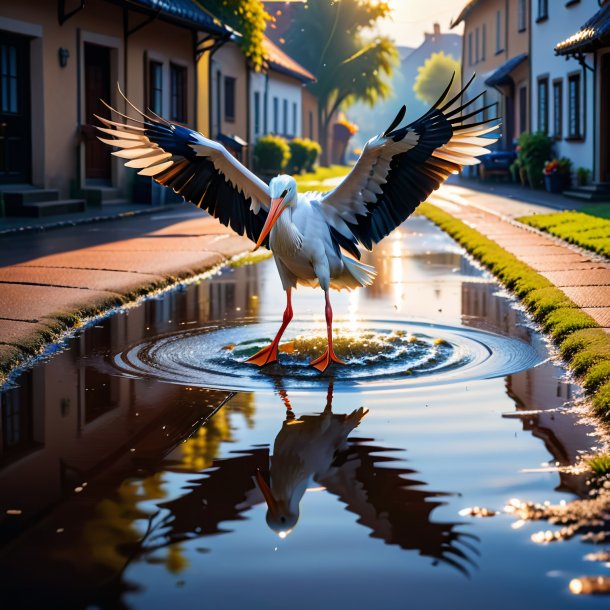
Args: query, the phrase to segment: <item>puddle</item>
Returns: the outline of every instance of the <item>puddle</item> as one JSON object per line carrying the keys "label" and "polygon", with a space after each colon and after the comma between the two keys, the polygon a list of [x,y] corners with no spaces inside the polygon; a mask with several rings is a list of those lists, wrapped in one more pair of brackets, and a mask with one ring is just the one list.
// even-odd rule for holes
{"label": "puddle", "polygon": [[332,295],[338,332],[337,351],[349,364],[320,376],[306,364],[322,350],[324,322],[323,299],[319,291],[298,289],[294,299],[295,318],[286,335],[280,365],[259,370],[242,362],[275,334],[284,305],[273,261],[227,270],[211,279],[171,292],[97,323],[15,380],[15,386],[2,392],[2,444],[0,454],[0,599],[6,608],[106,608],[161,609],[191,605],[219,608],[401,607],[507,609],[606,607],[609,570],[604,560],[608,552],[605,536],[585,540],[577,534],[604,531],[608,522],[579,529],[550,545],[535,539],[541,530],[561,531],[562,524],[528,517],[524,508],[582,501],[590,497],[586,478],[571,466],[600,442],[591,424],[582,422],[572,407],[579,395],[561,368],[548,359],[545,343],[493,281],[464,257],[456,244],[422,218],[415,218],[385,241],[370,260],[380,272],[376,283],[367,290]]}
{"label": "puddle", "polygon": [[358,391],[406,388],[503,376],[533,367],[541,362],[541,357],[532,346],[520,340],[470,328],[400,321],[358,320],[359,330],[337,325],[334,348],[346,366],[335,366],[323,376],[308,363],[322,353],[326,346],[325,331],[315,322],[297,321],[286,335],[279,363],[261,368],[247,364],[246,359],[271,342],[281,321],[261,323],[250,320],[236,320],[229,326],[214,325],[152,338],[117,355],[113,361],[118,370],[131,375],[156,378],[167,382],[246,391],[275,390],[279,379],[285,389],[324,389],[330,376],[342,391]]}

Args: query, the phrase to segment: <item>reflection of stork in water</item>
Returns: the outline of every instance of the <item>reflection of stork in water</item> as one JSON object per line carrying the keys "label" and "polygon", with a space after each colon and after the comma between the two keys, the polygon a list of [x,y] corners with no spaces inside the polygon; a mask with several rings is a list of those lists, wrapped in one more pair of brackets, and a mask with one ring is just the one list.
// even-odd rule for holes
{"label": "reflection of stork in water", "polygon": [[[272,497],[276,503],[289,511],[269,510],[268,522],[274,531],[286,531],[296,524],[299,503],[311,479],[338,498],[348,511],[356,515],[358,524],[369,531],[369,536],[405,550],[416,550],[418,554],[466,573],[477,551],[473,544],[478,538],[459,529],[459,523],[433,520],[434,510],[444,504],[443,498],[449,494],[428,489],[415,471],[405,467],[394,454],[405,450],[383,446],[368,438],[348,438],[349,433],[365,418],[366,410],[358,409],[347,415],[331,413],[332,388],[328,388],[325,409],[320,414],[295,417],[285,392],[279,391],[289,411],[274,444],[274,455],[270,458],[268,448],[259,446],[232,452],[230,457],[215,460],[205,471],[195,471],[182,495],[158,505],[159,510],[153,518],[148,533],[138,544],[138,549],[122,549],[131,552],[133,557],[182,541],[229,533],[251,508]],[[258,487],[265,489],[266,499]],[[259,471],[255,483],[252,476]]]}
{"label": "reflection of stork in water", "polygon": [[280,394],[287,408],[286,418],[275,440],[270,472],[271,486],[269,486],[258,469],[256,476],[257,484],[264,497],[268,507],[266,520],[269,526],[283,537],[289,533],[299,520],[299,504],[305,492],[313,481],[319,482],[328,474],[339,451],[347,448],[347,437],[360,423],[369,411],[361,407],[348,414],[332,414],[332,399],[333,387],[331,382],[328,389],[327,400],[323,413],[295,418],[288,396],[282,389]]}

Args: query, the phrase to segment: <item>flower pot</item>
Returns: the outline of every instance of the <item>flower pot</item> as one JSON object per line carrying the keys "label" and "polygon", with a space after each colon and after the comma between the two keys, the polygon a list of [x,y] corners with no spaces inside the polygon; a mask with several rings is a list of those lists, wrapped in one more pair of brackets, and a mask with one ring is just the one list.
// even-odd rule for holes
{"label": "flower pot", "polygon": [[566,176],[563,174],[557,172],[552,174],[545,174],[544,177],[545,187],[547,192],[554,193],[561,193],[565,189],[566,185]]}

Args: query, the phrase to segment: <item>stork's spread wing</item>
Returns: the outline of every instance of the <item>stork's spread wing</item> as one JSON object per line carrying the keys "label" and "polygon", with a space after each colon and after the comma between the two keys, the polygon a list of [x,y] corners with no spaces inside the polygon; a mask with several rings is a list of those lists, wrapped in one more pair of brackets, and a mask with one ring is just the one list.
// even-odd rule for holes
{"label": "stork's spread wing", "polygon": [[339,186],[325,196],[320,207],[338,243],[359,258],[358,242],[369,249],[398,226],[435,190],[453,173],[460,171],[463,166],[480,163],[477,157],[490,152],[484,147],[496,141],[498,136],[486,136],[499,127],[493,119],[467,123],[470,119],[491,106],[462,115],[463,111],[481,96],[476,97],[462,105],[453,107],[473,80],[471,79],[460,93],[441,106],[453,82],[453,77],[441,97],[427,113],[406,127],[398,128],[407,110],[404,105],[386,132],[368,141],[354,168]]}
{"label": "stork's spread wing", "polygon": [[137,121],[111,108],[113,112],[127,120],[127,124],[97,117],[105,126],[96,128],[113,138],[99,138],[103,143],[119,148],[111,154],[128,160],[125,166],[139,169],[139,174],[153,177],[156,182],[171,188],[189,202],[207,211],[225,225],[256,242],[267,218],[269,202],[269,190],[267,185],[246,168],[220,144],[206,138],[201,134],[179,125],[166,121],[160,117],[152,118],[142,113],[134,107],[143,117],[143,121]]}

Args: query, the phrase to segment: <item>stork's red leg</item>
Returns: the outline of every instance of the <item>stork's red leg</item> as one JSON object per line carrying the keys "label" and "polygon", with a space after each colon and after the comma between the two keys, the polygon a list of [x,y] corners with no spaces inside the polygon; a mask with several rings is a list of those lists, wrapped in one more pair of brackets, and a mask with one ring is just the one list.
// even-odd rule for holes
{"label": "stork's red leg", "polygon": [[287,304],[283,316],[283,322],[277,334],[272,343],[255,354],[246,360],[246,362],[255,364],[261,366],[277,361],[278,355],[278,347],[282,336],[286,328],[292,319],[293,313],[291,302],[291,288],[288,288],[286,292],[287,298]]}
{"label": "stork's red leg", "polygon": [[325,310],[327,329],[328,346],[327,349],[322,356],[311,361],[309,364],[323,373],[332,361],[340,364],[346,364],[336,356],[333,349],[332,336],[332,308],[331,306],[329,292],[325,290],[325,295],[326,303]]}

